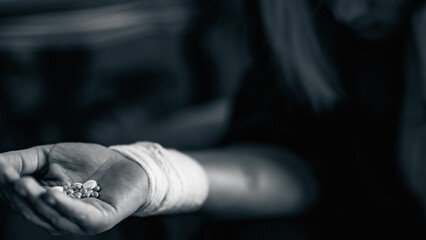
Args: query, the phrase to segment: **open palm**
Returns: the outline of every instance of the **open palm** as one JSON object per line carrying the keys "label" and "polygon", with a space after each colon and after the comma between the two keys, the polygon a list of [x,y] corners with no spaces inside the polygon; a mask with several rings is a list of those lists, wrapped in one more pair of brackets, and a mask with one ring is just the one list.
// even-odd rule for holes
{"label": "open palm", "polygon": [[[20,169],[20,178],[15,188],[20,195],[29,199],[27,203],[33,214],[27,212],[22,213],[26,218],[52,232],[65,233],[76,235],[90,235],[106,231],[137,210],[145,201],[147,184],[146,175],[143,169],[136,163],[117,152],[96,144],[72,143],[60,143],[50,148],[48,153],[44,159],[31,157],[19,156],[23,163]],[[45,190],[41,185],[59,185],[63,182],[84,182],[90,179],[96,180],[101,187],[99,198],[87,198],[77,199],[71,198],[59,192]],[[32,164],[37,166],[33,172],[23,169],[23,166]],[[29,173],[36,178],[21,177]],[[24,210],[16,205],[15,209],[19,212]],[[35,159],[39,162],[34,163]]]}

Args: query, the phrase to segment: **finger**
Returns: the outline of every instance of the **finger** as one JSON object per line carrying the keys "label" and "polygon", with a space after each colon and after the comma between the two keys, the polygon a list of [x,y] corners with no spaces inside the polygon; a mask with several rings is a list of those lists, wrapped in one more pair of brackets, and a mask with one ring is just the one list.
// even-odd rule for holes
{"label": "finger", "polygon": [[11,167],[5,164],[0,162],[0,198],[13,207],[9,199],[10,186],[14,184],[11,183],[15,181],[19,178],[19,174]]}
{"label": "finger", "polygon": [[6,184],[15,181],[19,179],[19,175],[17,171],[10,166],[4,163],[0,162],[0,184]]}
{"label": "finger", "polygon": [[4,164],[13,168],[17,172],[21,175],[27,175],[36,173],[40,171],[44,168],[48,154],[53,145],[45,145],[41,146],[38,146],[22,150],[6,152],[0,154],[0,162]]}
{"label": "finger", "polygon": [[15,195],[11,197],[13,200],[15,207],[16,211],[22,215],[25,219],[41,227],[45,230],[52,234],[58,235],[62,234],[54,227],[39,217],[33,210],[29,205],[25,198],[20,197],[20,196]]}
{"label": "finger", "polygon": [[56,235],[60,235],[57,229],[56,229],[48,223],[39,217],[33,210],[31,206],[28,201],[28,199],[17,193],[17,192],[14,188],[14,184],[9,184],[2,187],[2,197],[9,206],[16,212],[21,215],[27,220],[41,227],[45,230],[52,234]]}
{"label": "finger", "polygon": [[[43,197],[47,204],[51,206],[61,213],[69,218],[69,220],[80,226],[82,229],[88,233],[97,233],[108,229],[104,227],[107,226],[106,222],[108,222],[108,214],[105,212],[103,215],[100,210],[91,204],[97,204],[102,205],[102,202],[96,199],[95,199],[90,203],[79,199],[75,199],[67,196],[59,192],[51,191],[47,191],[43,196]],[[100,208],[104,208],[103,206],[99,206]]]}
{"label": "finger", "polygon": [[60,212],[69,217],[70,220],[80,225],[86,223],[86,221],[90,220],[90,216],[89,214],[93,212],[92,206],[82,201],[69,197],[64,194],[58,192],[52,191],[47,191],[43,197],[46,203],[56,209]]}
{"label": "finger", "polygon": [[30,177],[23,177],[17,184],[18,186],[24,189],[25,193],[34,211],[38,217],[44,220],[57,230],[58,232],[65,233],[70,233],[77,234],[81,232],[81,228],[77,225],[69,220],[66,216],[62,216],[60,213],[50,206],[43,201],[40,196],[47,191],[37,183],[34,178]]}
{"label": "finger", "polygon": [[12,209],[21,214],[24,218],[37,225],[53,233],[58,234],[56,230],[51,226],[37,216],[31,208],[23,197],[18,195],[13,187],[19,178],[19,174],[13,168],[6,164],[0,162],[0,172],[1,192],[0,197],[4,200],[9,204]]}
{"label": "finger", "polygon": [[17,193],[13,186],[15,185],[11,184],[10,184],[4,188],[5,192],[5,195],[7,195],[7,199],[12,208],[26,219],[31,222],[41,227],[50,232],[54,233],[59,234],[57,230],[49,224],[36,215],[28,202],[28,199]]}

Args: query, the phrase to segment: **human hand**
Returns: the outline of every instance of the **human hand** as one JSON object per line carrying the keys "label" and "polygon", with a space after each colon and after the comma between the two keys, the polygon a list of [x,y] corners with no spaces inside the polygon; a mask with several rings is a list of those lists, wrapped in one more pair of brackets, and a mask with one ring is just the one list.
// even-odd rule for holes
{"label": "human hand", "polygon": [[[147,185],[147,178],[143,169],[136,163],[117,152],[96,144],[70,143],[61,143],[61,144],[41,146],[24,150],[0,154],[0,162],[2,166],[0,173],[1,197],[17,211],[30,221],[42,227],[51,233],[79,235],[92,235],[108,230],[133,213],[146,201]],[[63,182],[84,182],[89,179],[95,179],[102,188],[99,198],[91,198],[77,199],[71,198],[61,193],[44,189],[42,185],[52,186],[59,185]]]}

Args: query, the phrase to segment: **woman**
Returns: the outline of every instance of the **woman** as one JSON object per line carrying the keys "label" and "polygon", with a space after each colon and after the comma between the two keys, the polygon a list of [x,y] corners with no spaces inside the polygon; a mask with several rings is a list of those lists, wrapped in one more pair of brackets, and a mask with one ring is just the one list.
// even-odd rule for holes
{"label": "woman", "polygon": [[[415,7],[414,3],[405,1],[338,0],[329,2],[287,1],[269,0],[249,3],[254,55],[254,63],[235,102],[232,126],[222,146],[211,150],[183,153],[146,142],[107,148],[92,144],[69,143],[41,146],[1,155],[1,169],[2,197],[13,207],[31,221],[54,233],[66,233],[78,235],[93,234],[107,230],[130,215],[143,216],[194,211],[200,208],[206,213],[235,218],[261,218],[299,216],[309,226],[312,233],[350,237],[368,233],[384,235],[419,233],[417,224],[421,225],[420,209],[411,197],[398,175],[396,164],[395,142],[401,98],[404,29]],[[99,199],[78,200],[50,190],[46,190],[39,184],[56,185],[63,181],[80,182],[94,178],[102,187]]]}
{"label": "woman", "polygon": [[[307,7],[291,1],[264,1],[259,3],[265,31],[255,35],[266,36],[266,42],[260,37],[256,43],[258,50],[254,67],[249,73],[235,106],[233,127],[230,133],[231,141],[251,140],[279,144],[302,157],[312,168],[320,189],[317,203],[303,221],[312,220],[311,231],[347,237],[348,233],[362,238],[367,233],[379,236],[416,236],[423,225],[420,202],[414,200],[404,179],[402,170],[399,166],[411,165],[411,148],[399,149],[409,141],[412,145],[413,131],[403,138],[400,132],[407,110],[402,108],[403,98],[414,94],[413,89],[404,88],[406,78],[404,66],[411,64],[406,46],[411,44],[411,23],[412,17],[420,2],[414,1],[324,1]],[[418,78],[420,73],[410,70],[411,78]],[[412,116],[418,109],[409,109]],[[422,185],[417,177],[417,189]],[[281,33],[278,29],[288,29]]]}

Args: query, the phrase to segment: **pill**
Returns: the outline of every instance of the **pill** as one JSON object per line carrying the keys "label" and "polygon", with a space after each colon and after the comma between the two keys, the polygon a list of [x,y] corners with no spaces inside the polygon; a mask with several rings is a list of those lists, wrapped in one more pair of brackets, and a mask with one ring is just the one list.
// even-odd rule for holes
{"label": "pill", "polygon": [[55,186],[50,189],[52,190],[62,192],[63,192],[63,188],[60,186]]}
{"label": "pill", "polygon": [[83,185],[83,187],[89,190],[90,190],[97,186],[97,182],[94,180],[90,180],[86,181]]}
{"label": "pill", "polygon": [[85,184],[79,183],[68,183],[64,182],[62,185],[58,186],[49,187],[45,186],[45,188],[50,189],[61,192],[68,196],[72,198],[85,198],[92,197],[96,198],[100,197],[98,192],[101,188],[102,187],[98,186],[96,181],[94,180],[89,180],[84,183]]}

